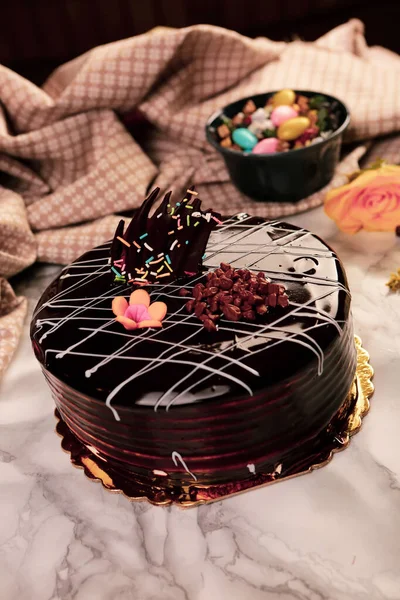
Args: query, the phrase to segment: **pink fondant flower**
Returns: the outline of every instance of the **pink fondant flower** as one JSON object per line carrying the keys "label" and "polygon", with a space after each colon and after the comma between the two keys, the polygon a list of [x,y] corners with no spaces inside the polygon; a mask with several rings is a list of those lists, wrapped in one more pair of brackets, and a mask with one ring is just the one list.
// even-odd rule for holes
{"label": "pink fondant flower", "polygon": [[162,327],[162,321],[166,314],[167,310],[166,304],[162,302],[155,302],[150,305],[150,296],[145,290],[139,289],[133,292],[130,296],[129,305],[125,298],[121,296],[115,297],[112,302],[112,311],[116,316],[116,320],[120,323],[128,330],[132,330],[145,327],[158,328]]}

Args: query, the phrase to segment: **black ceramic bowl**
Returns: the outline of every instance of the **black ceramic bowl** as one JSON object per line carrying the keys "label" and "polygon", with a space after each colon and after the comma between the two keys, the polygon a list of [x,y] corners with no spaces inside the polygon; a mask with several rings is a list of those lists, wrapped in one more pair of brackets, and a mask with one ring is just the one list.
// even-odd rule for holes
{"label": "black ceramic bowl", "polygon": [[303,199],[326,185],[332,179],[339,157],[343,134],[350,121],[349,112],[344,104],[336,98],[322,92],[312,91],[295,90],[296,93],[309,97],[321,94],[331,102],[335,102],[335,111],[338,121],[338,126],[332,135],[324,140],[306,147],[273,154],[256,154],[241,152],[222,147],[218,142],[217,127],[223,123],[220,115],[225,115],[230,118],[241,111],[247,100],[252,99],[258,108],[264,106],[270,97],[274,95],[276,91],[250,96],[236,101],[228,105],[210,117],[206,125],[206,134],[208,141],[222,154],[232,181],[239,190],[254,200],[273,202],[294,202]]}

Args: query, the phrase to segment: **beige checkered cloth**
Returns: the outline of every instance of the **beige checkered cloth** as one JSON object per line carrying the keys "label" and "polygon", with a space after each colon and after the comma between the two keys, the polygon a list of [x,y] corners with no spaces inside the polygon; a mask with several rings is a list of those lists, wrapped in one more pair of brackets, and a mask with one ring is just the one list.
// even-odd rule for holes
{"label": "beige checkered cloth", "polygon": [[[171,187],[177,195],[193,183],[206,201],[223,214],[245,211],[266,217],[284,216],[319,205],[324,195],[324,190],[296,204],[254,203],[232,187],[221,157],[205,142],[204,122],[218,108],[241,97],[284,87],[318,90],[336,95],[346,102],[352,112],[352,123],[347,135],[347,141],[371,138],[400,130],[400,58],[386,49],[366,47],[361,21],[353,20],[332,31],[314,43],[294,42],[274,42],[264,38],[252,40],[230,31],[204,25],[175,30],[158,31],[98,47],[56,70],[41,89],[4,67],[0,68],[0,276],[8,278],[36,260],[65,263],[111,236],[118,220],[116,213],[137,207],[153,182],[165,190]],[[18,339],[26,307],[23,299],[15,297],[4,278],[0,285],[0,376],[10,359]],[[144,147],[139,146],[124,125],[133,109],[139,109],[154,127]],[[355,170],[360,153],[358,149],[341,164],[331,185],[344,184],[346,173]],[[386,141],[385,153],[398,162],[399,139]]]}

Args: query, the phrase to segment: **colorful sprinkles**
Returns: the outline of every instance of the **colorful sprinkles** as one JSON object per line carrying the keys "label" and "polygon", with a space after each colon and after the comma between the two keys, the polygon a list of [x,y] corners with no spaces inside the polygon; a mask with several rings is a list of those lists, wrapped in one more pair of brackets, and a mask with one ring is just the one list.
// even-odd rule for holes
{"label": "colorful sprinkles", "polygon": [[125,240],[119,236],[117,236],[117,239],[122,243],[128,247],[132,246]]}

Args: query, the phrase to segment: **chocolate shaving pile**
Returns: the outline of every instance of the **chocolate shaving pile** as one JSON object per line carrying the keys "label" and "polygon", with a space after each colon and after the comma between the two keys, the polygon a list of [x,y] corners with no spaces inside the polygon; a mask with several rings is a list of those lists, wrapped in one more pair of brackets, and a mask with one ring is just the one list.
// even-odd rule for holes
{"label": "chocolate shaving pile", "polygon": [[[285,287],[280,284],[272,283],[263,272],[255,273],[247,269],[236,269],[225,263],[221,263],[219,268],[207,274],[206,284],[198,283],[194,286],[192,293],[193,298],[189,299],[186,304],[186,308],[189,313],[194,313],[197,318],[202,321],[205,329],[210,332],[217,330],[216,324],[221,317],[225,317],[228,321],[237,321],[242,319],[249,321],[255,321],[257,315],[263,316],[272,308],[278,307],[285,308],[289,303]],[[179,293],[183,298],[191,293],[183,287]]]}

